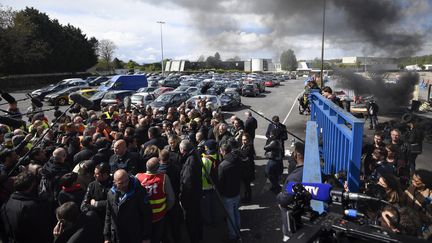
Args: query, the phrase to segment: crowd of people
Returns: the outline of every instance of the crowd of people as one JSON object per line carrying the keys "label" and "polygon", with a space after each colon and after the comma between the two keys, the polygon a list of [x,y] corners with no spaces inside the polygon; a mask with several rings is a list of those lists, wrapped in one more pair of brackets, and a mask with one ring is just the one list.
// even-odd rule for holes
{"label": "crowd of people", "polygon": [[[242,118],[233,116],[226,120],[222,114],[212,110],[205,99],[198,99],[195,104],[187,103],[165,110],[148,107],[107,107],[100,113],[75,105],[66,115],[60,111],[54,112],[55,122],[51,121],[41,112],[36,109],[29,118],[30,123],[26,126],[18,126],[15,122],[0,125],[0,235],[3,242],[199,242],[203,240],[203,226],[211,227],[226,219],[229,242],[236,242],[240,236],[240,203],[249,203],[253,199],[251,184],[255,178],[255,162],[256,154],[254,144],[257,121],[248,110]],[[375,219],[392,231],[425,238],[430,237],[432,220],[432,175],[430,171],[416,169],[415,160],[421,150],[422,138],[421,133],[414,123],[409,123],[403,137],[398,129],[390,130],[389,141],[385,143],[385,134],[380,131],[375,132],[374,142],[365,146],[362,167],[363,192],[382,197],[395,206],[375,215]],[[279,116],[274,116],[266,131],[267,142],[264,148],[266,160],[265,174],[271,185],[270,189],[276,195],[284,190],[281,186],[285,154],[284,142],[288,139],[287,129],[279,120]],[[285,183],[302,181],[305,150],[304,143],[293,143]],[[330,87],[325,87],[322,92],[325,97],[339,104]],[[324,178],[322,182],[337,182],[344,188],[342,171],[337,179]],[[15,115],[20,113],[15,103],[9,108]],[[399,214],[397,222],[391,219]],[[317,86],[311,83],[309,89]]]}
{"label": "crowd of people", "polygon": [[[43,112],[37,112],[30,117],[30,124],[24,127],[16,127],[12,124],[0,124],[0,169],[1,239],[5,242],[186,242],[200,242],[203,238],[203,226],[215,224],[227,220],[228,224],[228,240],[234,242],[239,239],[240,225],[239,206],[241,201],[250,202],[252,198],[251,182],[255,179],[255,149],[253,145],[257,126],[257,120],[247,111],[243,119],[233,116],[226,122],[222,114],[212,110],[206,99],[198,99],[195,104],[184,104],[164,110],[149,107],[121,108],[112,105],[103,110],[101,114],[76,105],[66,115],[59,111],[54,112],[56,123],[50,122]],[[15,114],[19,113],[16,104],[10,104]],[[243,186],[244,195],[239,195]]]}

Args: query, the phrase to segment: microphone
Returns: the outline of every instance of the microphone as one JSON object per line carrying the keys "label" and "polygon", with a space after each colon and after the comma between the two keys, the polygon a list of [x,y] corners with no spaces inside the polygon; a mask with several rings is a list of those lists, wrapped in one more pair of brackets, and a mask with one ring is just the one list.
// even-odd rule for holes
{"label": "microphone", "polygon": [[[304,187],[311,195],[313,200],[324,201],[322,202],[327,202],[331,200],[330,194],[332,187],[330,184],[320,183],[311,183],[303,182],[301,183]],[[292,187],[299,183],[295,182],[289,182],[286,186],[285,190],[286,190],[288,194],[292,194],[293,192]]]}
{"label": "microphone", "polygon": [[365,215],[357,210],[353,209],[346,209],[348,210],[344,210],[344,215],[349,217],[352,218],[364,217]]}
{"label": "microphone", "polygon": [[38,99],[34,97],[33,97],[29,94],[26,95],[30,98],[33,105],[40,108],[43,107],[43,103]]}
{"label": "microphone", "polygon": [[[310,192],[312,199],[325,202],[330,202],[333,196],[340,198],[344,200],[355,201],[371,201],[386,202],[378,198],[373,197],[358,193],[346,192],[338,190],[332,190],[332,186],[330,184],[320,183],[311,183],[303,182],[301,183],[308,192]],[[290,194],[294,193],[292,189],[294,185],[299,184],[295,182],[289,182],[286,186],[285,190]]]}
{"label": "microphone", "polygon": [[25,121],[20,120],[12,118],[5,116],[0,116],[0,123],[8,126],[14,128],[19,128],[23,126],[25,127],[26,125]]}
{"label": "microphone", "polygon": [[382,201],[381,199],[365,195],[365,194],[356,193],[340,191],[334,190],[336,191],[331,191],[331,195],[334,196],[342,197],[342,199],[353,201],[377,201],[381,202]]}
{"label": "microphone", "polygon": [[16,99],[8,93],[1,93],[1,95],[9,104],[16,103]]}
{"label": "microphone", "polygon": [[69,97],[73,102],[78,104],[88,109],[92,108],[94,105],[92,101],[82,96],[81,94],[74,92],[69,95]]}

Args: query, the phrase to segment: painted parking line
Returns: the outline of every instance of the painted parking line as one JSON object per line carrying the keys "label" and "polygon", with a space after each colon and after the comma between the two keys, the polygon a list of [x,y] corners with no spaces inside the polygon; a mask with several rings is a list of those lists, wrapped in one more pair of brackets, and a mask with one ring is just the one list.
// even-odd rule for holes
{"label": "painted parking line", "polygon": [[293,102],[293,104],[285,118],[282,123],[283,124],[285,124],[293,109],[296,104],[297,106],[297,100],[301,94],[302,95],[304,92],[305,91],[301,91],[296,97]]}

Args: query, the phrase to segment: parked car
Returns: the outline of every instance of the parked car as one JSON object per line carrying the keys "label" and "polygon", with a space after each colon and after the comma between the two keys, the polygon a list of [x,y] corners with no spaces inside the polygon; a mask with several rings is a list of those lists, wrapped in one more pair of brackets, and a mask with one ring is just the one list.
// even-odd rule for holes
{"label": "parked car", "polygon": [[102,83],[109,80],[109,77],[104,76],[100,76],[88,82],[89,85],[92,86],[98,86],[102,85]]}
{"label": "parked car", "polygon": [[219,98],[221,102],[221,109],[224,110],[231,110],[236,109],[242,106],[240,94],[236,92],[225,92],[220,95]]}
{"label": "parked car", "polygon": [[[87,86],[87,88],[76,91],[76,93],[77,93],[88,99],[94,95],[94,94],[98,92],[98,90],[93,88],[88,88]],[[69,99],[69,103],[70,105],[73,104],[73,101]]]}
{"label": "parked car", "polygon": [[212,94],[219,95],[225,91],[225,88],[228,86],[224,83],[220,82],[215,82],[213,86],[207,90],[208,95],[209,94]]}
{"label": "parked car", "polygon": [[81,79],[65,79],[56,84],[52,84],[36,90],[31,93],[32,96],[41,100],[43,100],[44,99],[46,95],[62,90],[68,87],[77,86],[87,86],[87,82]]}
{"label": "parked car", "polygon": [[140,106],[144,107],[148,105],[156,99],[156,98],[154,95],[154,94],[146,92],[139,92],[141,93],[136,93],[131,96],[131,103],[136,106]]}
{"label": "parked car", "polygon": [[198,99],[207,100],[207,102],[211,102],[212,106],[212,110],[219,112],[221,111],[221,101],[218,96],[214,95],[196,95],[187,100],[186,103],[190,103],[194,106],[196,107],[196,102]]}
{"label": "parked car", "polygon": [[253,84],[245,84],[242,88],[242,95],[245,96],[251,96],[255,97],[260,95],[260,93],[258,85],[255,83],[251,83]]}
{"label": "parked car", "polygon": [[159,81],[159,84],[163,87],[169,87],[176,88],[180,86],[180,80],[177,78],[169,78]]}
{"label": "parked car", "polygon": [[72,87],[68,87],[59,91],[46,95],[44,99],[46,101],[51,105],[56,105],[61,106],[65,105],[69,103],[69,96],[70,94],[79,90],[86,89],[88,89],[88,86],[74,86]]}
{"label": "parked car", "polygon": [[190,95],[185,92],[181,92],[175,91],[177,92],[169,92],[162,94],[158,97],[157,97],[155,101],[150,104],[151,107],[154,108],[160,109],[161,108],[165,110],[170,107],[177,107],[191,97],[190,96]]}
{"label": "parked car", "polygon": [[100,103],[100,106],[105,107],[103,106],[114,105],[119,105],[117,106],[122,107],[124,106],[123,102],[125,97],[130,96],[135,93],[135,91],[129,90],[117,90],[113,91],[108,91],[104,96]]}
{"label": "parked car", "polygon": [[224,92],[231,92],[233,91],[239,93],[241,92],[241,86],[239,84],[235,83],[232,83],[230,84],[226,87]]}
{"label": "parked car", "polygon": [[102,91],[123,90],[131,90],[135,91],[139,89],[140,88],[149,86],[148,85],[146,75],[116,75],[109,79],[106,84],[99,86],[98,90]]}
{"label": "parked car", "polygon": [[180,85],[185,86],[196,86],[198,84],[198,80],[196,79],[188,78],[190,79],[187,79],[180,81]]}
{"label": "parked car", "polygon": [[148,83],[149,88],[150,87],[154,87],[157,88],[158,86],[158,80],[149,80]]}
{"label": "parked car", "polygon": [[265,86],[268,87],[275,87],[276,86],[276,82],[275,84],[274,80],[269,79],[271,80],[266,80],[264,83]]}
{"label": "parked car", "polygon": [[152,93],[158,88],[156,87],[144,87],[139,89],[138,88],[137,93],[147,92],[145,93]]}
{"label": "parked car", "polygon": [[202,90],[198,87],[184,86],[180,86],[178,87],[173,91],[182,91],[186,92],[191,96],[199,95],[201,91],[199,90]]}
{"label": "parked car", "polygon": [[174,89],[170,87],[159,87],[161,88],[157,88],[154,92],[154,95],[157,97],[164,93],[174,91]]}

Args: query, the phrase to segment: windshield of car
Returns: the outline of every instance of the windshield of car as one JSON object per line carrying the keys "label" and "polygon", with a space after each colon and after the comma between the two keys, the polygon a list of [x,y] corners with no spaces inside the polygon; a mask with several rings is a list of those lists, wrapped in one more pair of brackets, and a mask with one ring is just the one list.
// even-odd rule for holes
{"label": "windshield of car", "polygon": [[169,102],[174,95],[175,94],[162,94],[162,95],[158,97],[155,101],[156,102]]}
{"label": "windshield of car", "polygon": [[133,95],[132,97],[131,95],[131,100],[134,101],[141,101],[143,99],[144,95]]}
{"label": "windshield of car", "polygon": [[90,99],[99,99],[103,98],[106,92],[98,92],[94,94]]}
{"label": "windshield of car", "polygon": [[228,101],[231,100],[231,96],[227,94],[221,94],[220,99],[220,100],[224,101]]}
{"label": "windshield of car", "polygon": [[190,87],[188,86],[180,86],[175,89],[178,91],[185,91]]}

